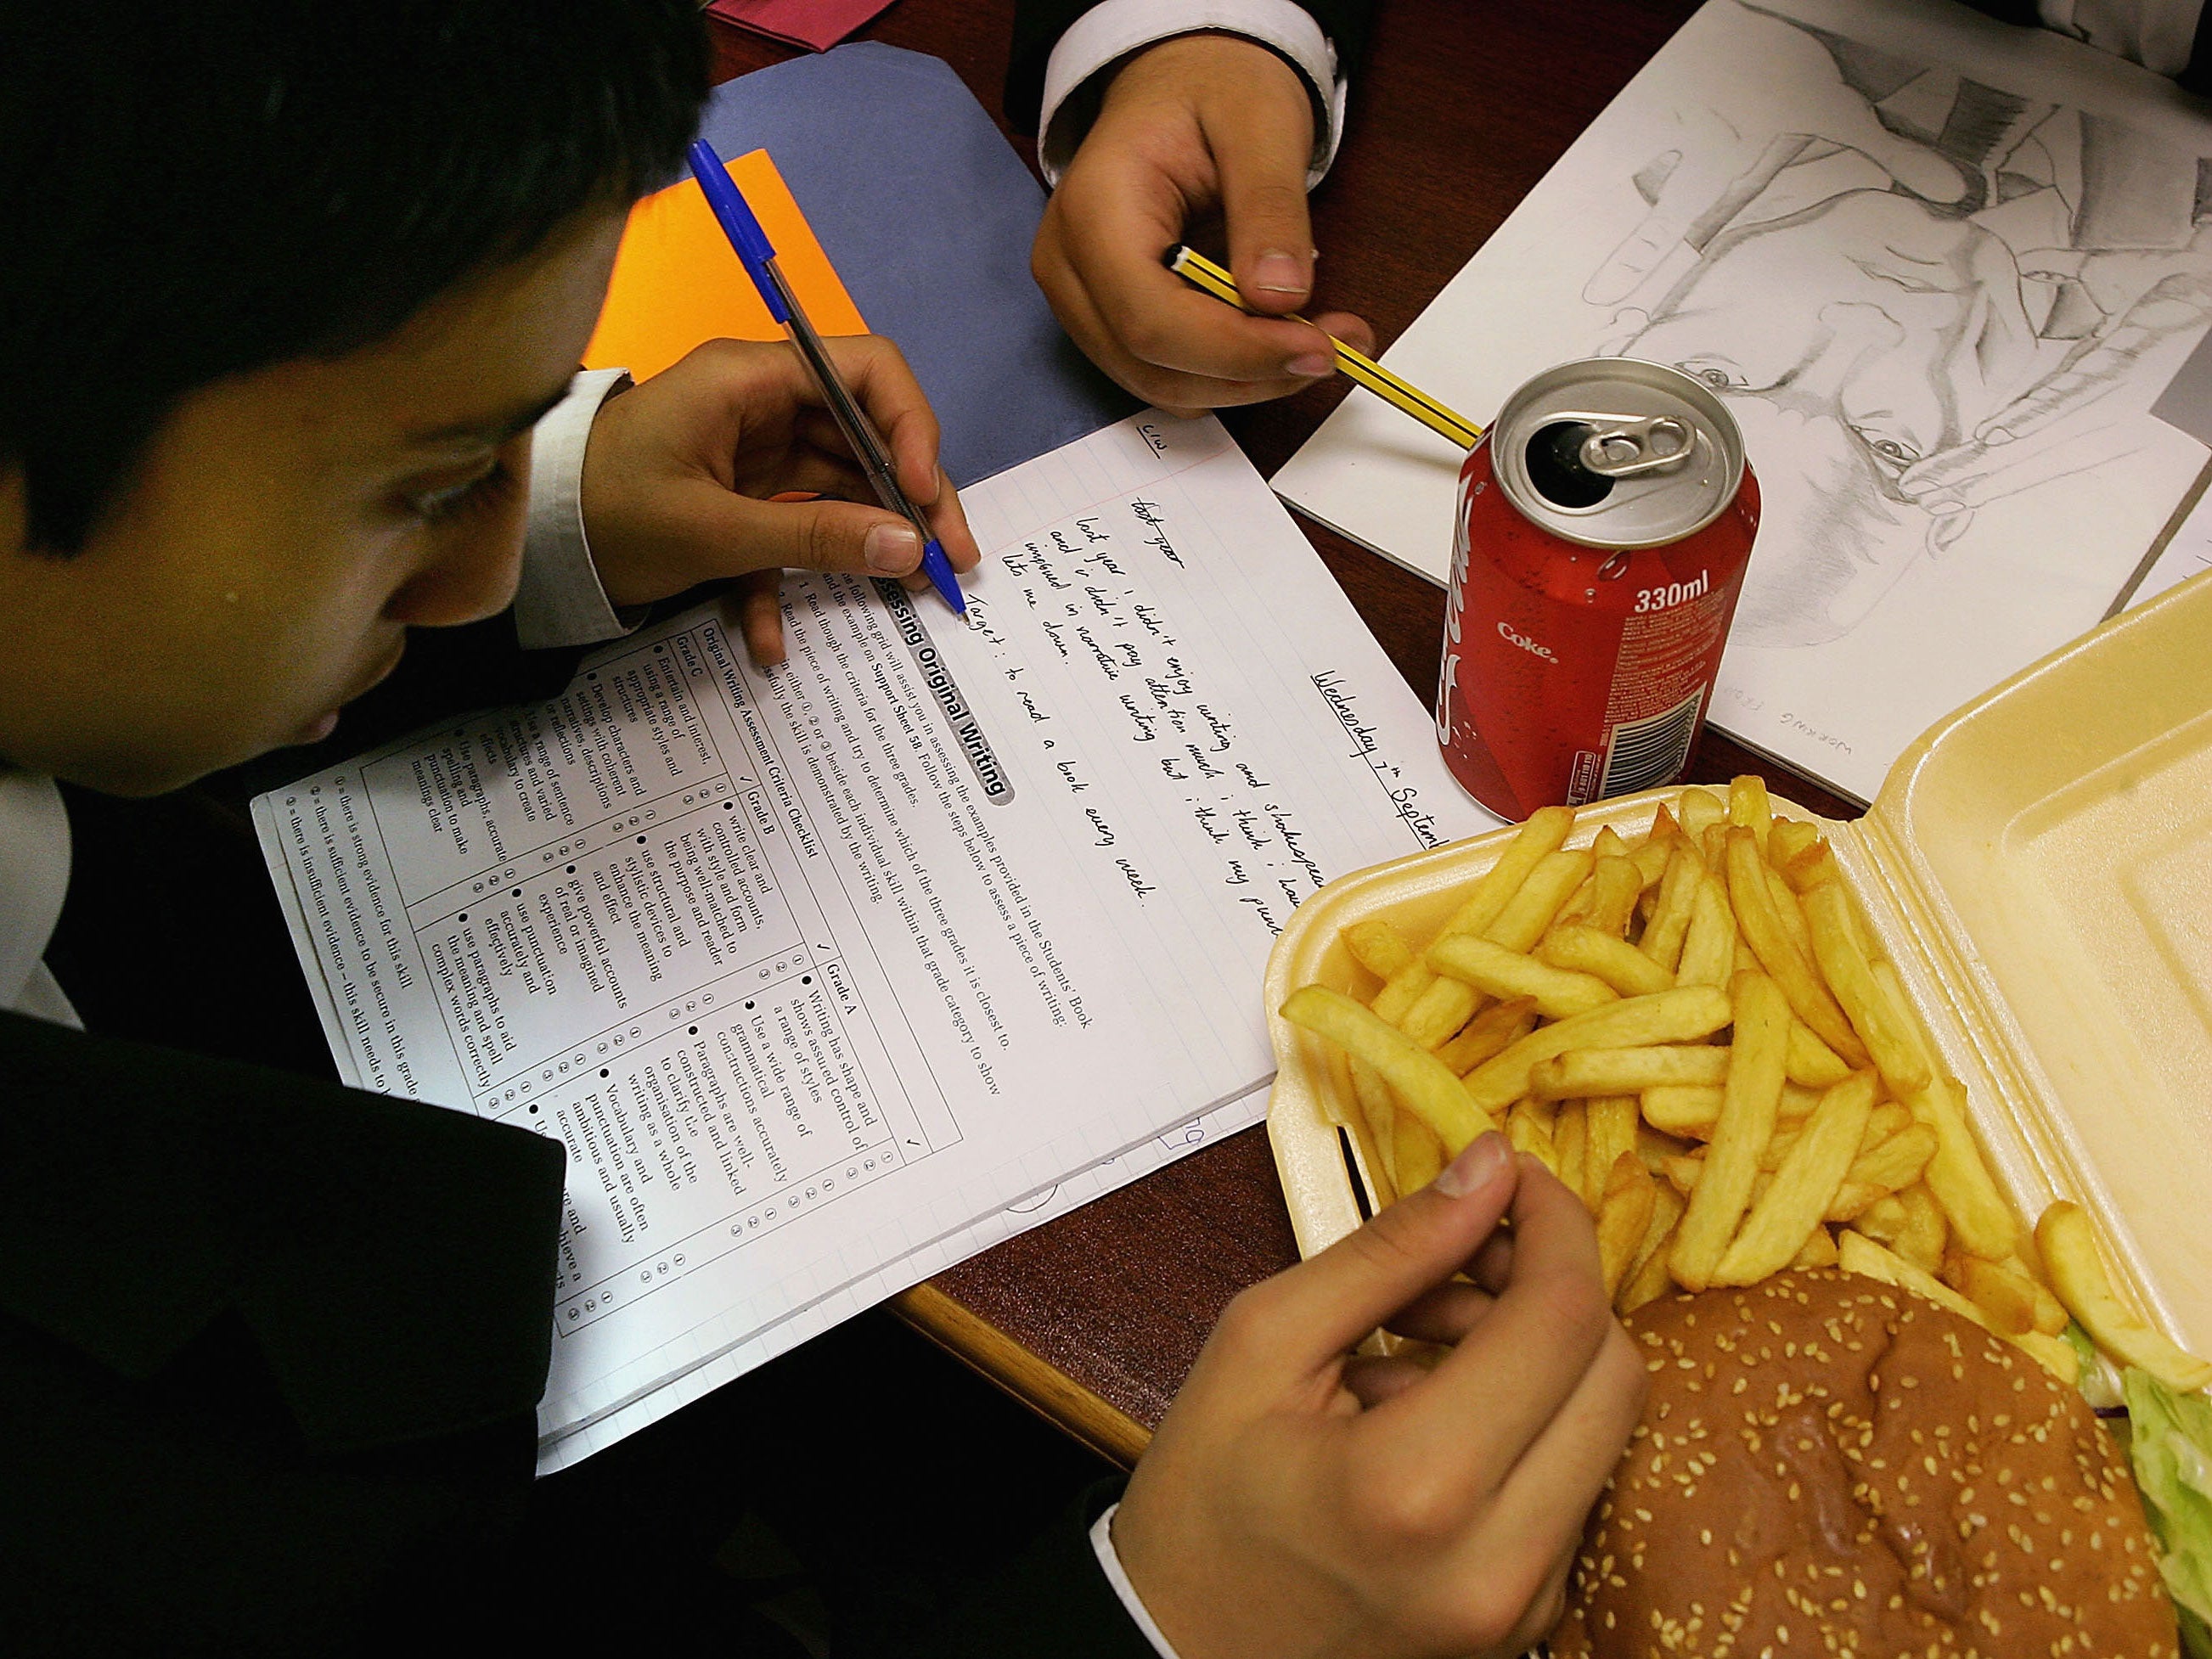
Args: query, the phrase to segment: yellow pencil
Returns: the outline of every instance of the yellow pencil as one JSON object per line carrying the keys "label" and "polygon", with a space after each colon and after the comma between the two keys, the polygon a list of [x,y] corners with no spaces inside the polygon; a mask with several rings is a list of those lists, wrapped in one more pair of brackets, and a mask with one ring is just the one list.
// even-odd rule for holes
{"label": "yellow pencil", "polygon": [[[1462,447],[1472,448],[1480,435],[1480,428],[1340,341],[1330,337],[1338,365],[1347,377]],[[1213,296],[1249,312],[1252,309],[1239,295],[1232,273],[1188,246],[1179,245],[1170,252],[1167,264],[1174,272]],[[1290,320],[1306,320],[1293,314]]]}

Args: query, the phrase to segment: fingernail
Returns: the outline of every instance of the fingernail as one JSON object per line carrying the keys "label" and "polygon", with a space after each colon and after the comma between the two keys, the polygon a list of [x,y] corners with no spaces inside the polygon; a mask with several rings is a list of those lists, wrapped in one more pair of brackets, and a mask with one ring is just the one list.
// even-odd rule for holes
{"label": "fingernail", "polygon": [[1310,284],[1301,263],[1289,252],[1272,251],[1257,257],[1253,264],[1253,284],[1255,290],[1302,295],[1308,291]]}
{"label": "fingernail", "polygon": [[909,526],[894,523],[877,525],[867,532],[864,546],[865,559],[871,569],[887,574],[902,574],[914,568],[921,556],[921,541],[915,531]]}
{"label": "fingernail", "polygon": [[1433,1179],[1432,1186],[1450,1199],[1466,1197],[1485,1188],[1504,1172],[1510,1162],[1510,1150],[1504,1135],[1492,1130],[1478,1137]]}
{"label": "fingernail", "polygon": [[1304,377],[1320,377],[1332,373],[1336,366],[1333,354],[1316,353],[1294,358],[1285,364],[1286,371],[1291,375]]}

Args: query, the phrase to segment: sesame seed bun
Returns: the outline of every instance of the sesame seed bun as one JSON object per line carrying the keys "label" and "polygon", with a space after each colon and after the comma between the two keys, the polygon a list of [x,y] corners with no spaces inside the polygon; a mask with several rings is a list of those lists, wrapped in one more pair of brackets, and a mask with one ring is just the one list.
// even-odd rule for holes
{"label": "sesame seed bun", "polygon": [[2082,1400],[2018,1350],[1931,1302],[1864,1278],[1816,1270],[1781,1273],[1749,1288],[1662,1297],[1624,1322],[1646,1359],[1651,1386],[1642,1423],[1585,1531],[1564,1621],[1552,1639],[1555,1659],[1638,1659],[1661,1655],[1785,1659],[1790,1655],[1981,1656],[1983,1659],[2174,1659],[2180,1650],[2141,1504],[2118,1448]]}

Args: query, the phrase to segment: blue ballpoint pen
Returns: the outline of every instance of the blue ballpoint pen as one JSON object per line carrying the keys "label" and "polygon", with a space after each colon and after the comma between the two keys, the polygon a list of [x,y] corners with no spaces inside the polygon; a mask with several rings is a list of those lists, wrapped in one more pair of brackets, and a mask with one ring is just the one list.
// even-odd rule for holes
{"label": "blue ballpoint pen", "polygon": [[969,611],[948,558],[923,517],[897,483],[893,461],[878,432],[842,382],[793,290],[777,265],[774,248],[712,145],[701,139],[689,146],[690,164],[709,204],[773,319],[781,325],[819,386],[827,404],[883,506],[907,518],[924,541],[921,568],[945,603],[964,620]]}

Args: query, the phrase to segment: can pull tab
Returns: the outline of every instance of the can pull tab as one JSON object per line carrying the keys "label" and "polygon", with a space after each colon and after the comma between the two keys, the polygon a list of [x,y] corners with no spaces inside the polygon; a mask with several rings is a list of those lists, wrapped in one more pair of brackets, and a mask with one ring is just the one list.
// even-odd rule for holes
{"label": "can pull tab", "polygon": [[1596,417],[1577,456],[1583,466],[1602,477],[1617,479],[1673,471],[1687,461],[1695,449],[1695,434],[1689,423],[1676,416],[1663,415],[1645,416]]}

